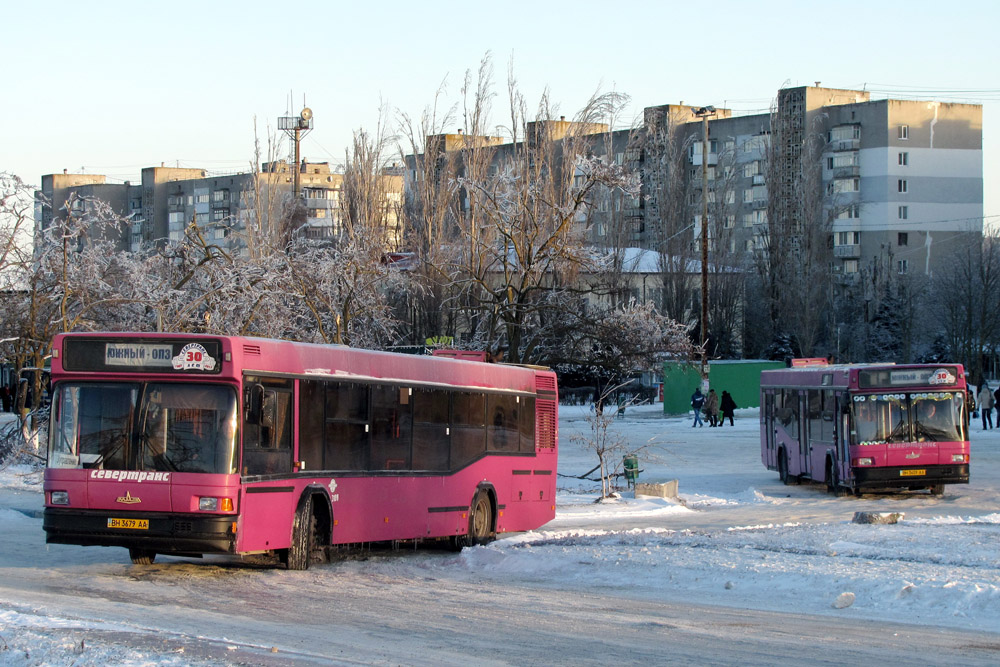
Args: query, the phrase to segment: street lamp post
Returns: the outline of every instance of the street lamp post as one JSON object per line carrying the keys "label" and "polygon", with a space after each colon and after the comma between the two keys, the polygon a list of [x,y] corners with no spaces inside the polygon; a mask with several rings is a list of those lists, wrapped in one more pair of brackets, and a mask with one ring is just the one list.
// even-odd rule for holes
{"label": "street lamp post", "polygon": [[700,235],[701,255],[701,336],[702,340],[701,373],[703,381],[707,379],[708,375],[707,349],[708,345],[708,197],[707,168],[709,148],[708,123],[708,118],[717,114],[714,106],[706,106],[693,110],[694,115],[702,118],[702,214]]}

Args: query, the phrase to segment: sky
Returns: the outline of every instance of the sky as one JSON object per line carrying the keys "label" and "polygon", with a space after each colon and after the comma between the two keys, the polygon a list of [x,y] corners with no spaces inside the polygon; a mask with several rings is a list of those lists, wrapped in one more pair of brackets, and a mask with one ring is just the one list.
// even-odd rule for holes
{"label": "sky", "polygon": [[[247,170],[253,158],[255,133],[264,140],[279,116],[296,115],[305,104],[314,111],[315,129],[303,140],[302,155],[312,161],[341,162],[356,130],[375,133],[380,122],[394,134],[402,114],[417,120],[441,92],[439,110],[460,103],[463,76],[490,53],[494,69],[496,125],[504,123],[508,69],[532,109],[547,89],[560,114],[572,117],[595,92],[617,91],[631,97],[620,126],[635,126],[644,107],[679,102],[730,108],[737,112],[766,111],[781,86],[811,85],[872,91],[873,95],[983,104],[985,217],[1000,222],[1000,82],[994,30],[1000,19],[1000,4],[992,0],[966,0],[959,11],[941,2],[844,0],[832,5],[773,0],[713,2],[709,11],[697,3],[641,1],[546,3],[513,0],[504,3],[408,2],[284,4],[254,0],[206,2],[135,3],[113,0],[91,3],[55,0],[44,3],[16,3],[4,9],[6,30],[0,47],[6,66],[0,114],[0,168],[37,185],[42,175],[63,171],[106,174],[110,182],[135,181],[144,166],[200,167],[215,172]],[[460,113],[448,127],[461,127]]]}
{"label": "sky", "polygon": [[[593,623],[592,609],[578,601],[616,590],[624,610],[628,600],[716,606],[868,622],[884,631],[886,622],[931,627],[905,633],[926,642],[941,628],[990,633],[965,649],[962,664],[993,664],[1000,625],[1000,566],[995,549],[1000,532],[1000,428],[984,432],[977,419],[971,427],[972,469],[970,484],[947,486],[942,497],[919,492],[835,497],[818,484],[785,486],[760,463],[758,410],[738,409],[733,427],[691,429],[689,416],[664,417],[660,404],[630,407],[609,428],[632,448],[650,444],[641,461],[640,482],[678,481],[678,500],[641,496],[624,489],[620,498],[597,504],[597,483],[575,478],[591,468],[596,458],[577,439],[589,432],[588,407],[561,406],[556,518],[535,531],[503,535],[493,543],[452,554],[436,550],[375,551],[296,572],[236,568],[223,556],[198,560],[158,556],[154,566],[131,566],[125,549],[42,544],[40,472],[22,464],[0,469],[0,520],[6,536],[0,546],[0,631],[7,649],[0,652],[0,665],[51,664],[177,665],[255,664],[261,655],[288,656],[339,655],[342,663],[449,664],[444,650],[455,639],[447,621],[452,605],[422,607],[426,627],[399,635],[391,649],[386,642],[337,642],[338,631],[306,644],[288,623],[265,632],[260,618],[246,610],[231,609],[222,620],[216,610],[231,600],[248,600],[263,594],[276,617],[292,618],[318,601],[328,606],[331,589],[345,607],[377,608],[382,593],[403,599],[436,581],[453,596],[492,587],[530,590],[535,605],[542,590],[572,602],[560,607],[579,609],[579,623]],[[857,524],[850,519],[858,511],[900,513],[898,524]],[[571,664],[594,664],[593,646],[581,645],[560,659]],[[651,619],[642,625],[653,636],[663,630]],[[909,664],[914,656],[902,654],[888,664]],[[626,664],[629,658],[611,655],[604,664]],[[844,650],[860,651],[864,643],[847,642]],[[460,605],[482,604],[482,600],[450,599]],[[68,577],[75,585],[60,594]]]}

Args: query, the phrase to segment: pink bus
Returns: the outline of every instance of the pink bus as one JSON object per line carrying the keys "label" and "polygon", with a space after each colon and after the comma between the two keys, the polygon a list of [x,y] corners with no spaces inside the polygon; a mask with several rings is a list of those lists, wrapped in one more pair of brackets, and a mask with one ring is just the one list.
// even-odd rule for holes
{"label": "pink bus", "polygon": [[776,470],[785,485],[807,480],[825,483],[831,492],[839,494],[879,489],[926,489],[939,496],[946,484],[969,483],[968,409],[966,399],[966,379],[962,365],[811,365],[761,372],[761,405],[760,414],[762,462],[770,470]]}
{"label": "pink bus", "polygon": [[487,542],[498,533],[534,529],[553,519],[557,455],[557,387],[555,374],[547,369],[251,338],[177,334],[87,334],[58,334],[53,343],[51,371],[53,391],[45,484],[44,527],[48,543],[126,547],[135,564],[150,564],[157,553],[196,557],[210,553],[273,558],[293,570],[327,557],[332,545],[408,540],[448,539],[456,547]]}

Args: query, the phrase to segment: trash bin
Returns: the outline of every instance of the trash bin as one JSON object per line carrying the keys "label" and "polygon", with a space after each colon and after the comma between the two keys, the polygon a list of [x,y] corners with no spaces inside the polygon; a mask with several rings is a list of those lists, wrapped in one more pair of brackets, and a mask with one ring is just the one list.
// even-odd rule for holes
{"label": "trash bin", "polygon": [[626,479],[627,486],[634,487],[638,475],[640,471],[638,465],[638,457],[634,455],[628,455],[623,457],[623,465],[624,475]]}

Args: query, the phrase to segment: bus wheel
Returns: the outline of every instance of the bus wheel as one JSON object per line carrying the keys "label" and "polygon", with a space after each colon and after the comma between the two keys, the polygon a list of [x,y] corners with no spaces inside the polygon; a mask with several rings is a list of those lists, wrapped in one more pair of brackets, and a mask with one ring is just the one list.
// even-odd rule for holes
{"label": "bus wheel", "polygon": [[470,546],[486,544],[494,539],[493,526],[493,515],[492,506],[487,492],[481,490],[476,495],[471,506],[470,516],[469,531],[467,538],[467,542]]}
{"label": "bus wheel", "polygon": [[933,485],[929,488],[931,495],[938,496],[943,495],[944,489],[945,484],[937,484]]}
{"label": "bus wheel", "polygon": [[140,565],[149,565],[153,563],[156,555],[154,551],[136,548],[129,548],[129,555],[133,564]]}
{"label": "bus wheel", "polygon": [[308,496],[295,517],[291,545],[284,555],[283,559],[288,570],[308,570],[312,548],[314,543],[315,528],[312,510],[312,498]]}
{"label": "bus wheel", "polygon": [[848,489],[840,485],[839,475],[837,469],[832,460],[828,460],[827,465],[827,470],[826,474],[828,491],[837,497],[843,497],[847,496],[849,492]]}
{"label": "bus wheel", "polygon": [[785,451],[781,450],[779,454],[778,463],[778,471],[781,482],[786,485],[791,485],[795,483],[796,479],[789,474],[787,455]]}

